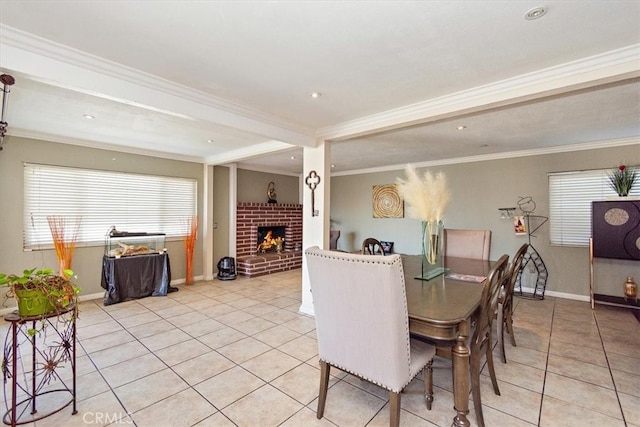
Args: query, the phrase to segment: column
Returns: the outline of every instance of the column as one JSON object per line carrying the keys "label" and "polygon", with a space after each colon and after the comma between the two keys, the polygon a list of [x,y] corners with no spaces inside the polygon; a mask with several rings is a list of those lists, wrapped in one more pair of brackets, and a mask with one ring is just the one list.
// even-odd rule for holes
{"label": "column", "polygon": [[[330,221],[330,178],[331,168],[330,143],[326,141],[318,141],[317,146],[313,148],[304,147],[304,152],[302,186],[303,200],[303,250],[312,246],[329,249]],[[300,311],[306,314],[314,315],[313,304],[305,257],[303,252],[302,275],[302,302]],[[315,180],[313,171],[321,179],[313,192],[313,208],[312,204],[312,191],[307,184],[308,180],[312,185]]]}

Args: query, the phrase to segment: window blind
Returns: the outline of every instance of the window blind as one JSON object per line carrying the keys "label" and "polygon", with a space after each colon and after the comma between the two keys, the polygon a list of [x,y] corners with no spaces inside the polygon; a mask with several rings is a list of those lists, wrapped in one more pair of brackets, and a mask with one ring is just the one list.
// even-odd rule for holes
{"label": "window blind", "polygon": [[54,247],[47,216],[60,216],[70,223],[80,221],[76,244],[102,244],[110,228],[115,225],[119,231],[164,233],[169,237],[184,236],[188,231],[188,220],[197,214],[197,181],[193,179],[84,169],[24,163],[24,211],[23,249],[42,249]]}
{"label": "window blind", "polygon": [[[611,188],[609,178],[610,169],[598,170],[553,173],[549,175],[550,244],[573,246],[588,246],[591,235],[591,202],[605,200],[611,197],[618,197],[615,191]],[[640,184],[636,183],[629,196],[640,196]]]}

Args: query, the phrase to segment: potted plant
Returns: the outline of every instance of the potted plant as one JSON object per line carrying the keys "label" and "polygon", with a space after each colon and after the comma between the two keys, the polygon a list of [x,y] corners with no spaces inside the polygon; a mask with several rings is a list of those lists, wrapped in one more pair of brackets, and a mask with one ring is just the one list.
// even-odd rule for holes
{"label": "potted plant", "polygon": [[609,174],[609,178],[611,187],[619,196],[624,197],[628,195],[633,187],[636,179],[636,171],[629,168],[624,165],[620,165]]}
{"label": "potted plant", "polygon": [[56,274],[52,269],[25,269],[21,275],[0,273],[0,286],[7,286],[8,290],[5,295],[5,299],[14,298],[18,304],[18,312],[20,316],[43,316],[52,313],[61,313],[73,304],[76,308],[77,299],[80,289],[72,283],[71,279],[75,277],[72,270],[65,270],[63,275]]}

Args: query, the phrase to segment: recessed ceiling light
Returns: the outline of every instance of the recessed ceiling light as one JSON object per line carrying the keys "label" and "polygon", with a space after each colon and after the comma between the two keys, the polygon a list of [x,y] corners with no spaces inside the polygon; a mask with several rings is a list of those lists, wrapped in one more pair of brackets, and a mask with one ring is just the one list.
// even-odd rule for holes
{"label": "recessed ceiling light", "polygon": [[208,143],[212,143],[215,141],[212,139],[208,139],[207,141]]}
{"label": "recessed ceiling light", "polygon": [[461,126],[457,126],[457,130],[461,130],[466,129],[466,126],[464,125],[459,125]]}
{"label": "recessed ceiling light", "polygon": [[94,119],[95,117],[95,116],[88,114],[84,114],[83,117],[87,119]]}
{"label": "recessed ceiling light", "polygon": [[536,7],[526,12],[525,17],[526,20],[534,20],[539,18],[546,14],[547,10],[545,7]]}
{"label": "recessed ceiling light", "polygon": [[331,168],[335,168],[335,164],[331,164]]}
{"label": "recessed ceiling light", "polygon": [[295,156],[291,156],[290,158],[291,160],[295,160],[297,158]]}
{"label": "recessed ceiling light", "polygon": [[320,92],[313,92],[312,94],[311,92],[311,97],[314,98],[318,98],[322,95],[321,94]]}

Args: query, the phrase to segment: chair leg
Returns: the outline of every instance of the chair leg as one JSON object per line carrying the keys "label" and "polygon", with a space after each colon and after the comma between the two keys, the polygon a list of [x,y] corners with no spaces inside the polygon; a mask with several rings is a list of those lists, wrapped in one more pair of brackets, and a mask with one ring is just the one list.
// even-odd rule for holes
{"label": "chair leg", "polygon": [[426,405],[428,410],[432,410],[433,394],[433,358],[426,366],[424,373],[425,395]]}
{"label": "chair leg", "polygon": [[399,427],[400,414],[401,404],[401,393],[389,392],[390,400],[390,427]]}
{"label": "chair leg", "polygon": [[320,385],[319,392],[319,396],[317,410],[317,418],[320,419],[323,417],[325,406],[327,394],[329,380],[330,366],[327,362],[322,361],[320,362],[321,368]]}
{"label": "chair leg", "polygon": [[488,340],[487,344],[486,357],[490,375],[494,390],[496,395],[500,395],[500,393],[495,372],[493,360],[492,350],[491,335],[486,339]]}
{"label": "chair leg", "polygon": [[498,304],[496,324],[498,345],[499,345],[501,351],[501,355],[503,363],[507,363],[504,342],[504,332],[506,319],[504,317],[504,308],[503,304]]}
{"label": "chair leg", "polygon": [[471,387],[477,421],[479,427],[484,427],[484,422],[481,403],[480,380],[480,356],[477,351],[476,353],[472,352],[470,359],[470,367]]}
{"label": "chair leg", "polygon": [[506,319],[507,325],[507,329],[510,336],[512,346],[517,346],[515,339],[513,328],[513,321],[512,312],[510,309],[507,313],[507,317]]}

